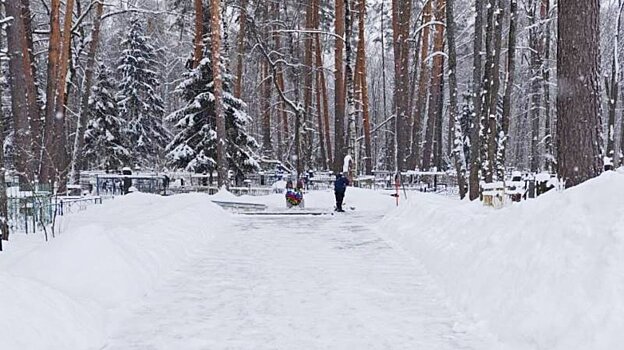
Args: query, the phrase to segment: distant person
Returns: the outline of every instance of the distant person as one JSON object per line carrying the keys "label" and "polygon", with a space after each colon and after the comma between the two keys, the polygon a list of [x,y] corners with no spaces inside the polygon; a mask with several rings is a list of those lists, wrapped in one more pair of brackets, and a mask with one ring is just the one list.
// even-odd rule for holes
{"label": "distant person", "polygon": [[165,174],[163,178],[163,195],[167,196],[167,190],[169,186],[170,182],[171,179]]}
{"label": "distant person", "polygon": [[336,203],[336,212],[344,212],[342,207],[345,194],[347,186],[350,185],[349,181],[342,173],[338,173],[335,180],[334,187]]}

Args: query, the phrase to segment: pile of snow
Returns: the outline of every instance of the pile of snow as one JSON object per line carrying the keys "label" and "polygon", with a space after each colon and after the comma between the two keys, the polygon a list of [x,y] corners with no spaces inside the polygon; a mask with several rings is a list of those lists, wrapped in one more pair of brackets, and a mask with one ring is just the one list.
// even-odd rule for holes
{"label": "pile of snow", "polygon": [[230,216],[211,202],[207,194],[194,194],[165,197],[142,194],[131,194],[89,209],[85,212],[68,217],[61,234],[47,243],[41,242],[42,236],[13,235],[0,257],[0,329],[11,330],[0,338],[0,349],[87,349],[103,342],[110,319],[115,319],[131,305],[164,281],[176,268],[202,255],[202,250],[214,235],[228,231],[231,223]]}
{"label": "pile of snow", "polygon": [[421,194],[384,219],[380,226],[387,238],[422,262],[458,308],[469,316],[486,322],[488,328],[512,349],[547,349],[551,350],[596,349],[618,349],[624,344],[624,209],[624,174],[610,172],[564,192],[550,192],[536,200],[526,202],[496,211],[476,204],[451,200],[433,195]]}

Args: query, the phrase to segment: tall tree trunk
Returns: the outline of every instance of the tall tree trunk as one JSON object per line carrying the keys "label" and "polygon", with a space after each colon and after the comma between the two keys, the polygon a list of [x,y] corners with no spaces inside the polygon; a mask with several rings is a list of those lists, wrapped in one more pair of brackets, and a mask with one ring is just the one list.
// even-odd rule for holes
{"label": "tall tree trunk", "polygon": [[[442,103],[441,92],[441,85],[443,77],[444,61],[444,57],[441,53],[444,51],[444,26],[440,25],[436,25],[435,29],[433,53],[434,55],[431,76],[431,82],[429,96],[429,103],[425,142],[422,159],[422,169],[427,170],[431,168],[434,155],[434,136],[437,141],[439,133],[441,141],[441,136],[442,130],[438,130],[436,126],[441,115],[439,115],[440,105]],[[435,20],[445,22],[445,0],[436,0],[435,13]]]}
{"label": "tall tree trunk", "polygon": [[73,19],[74,0],[67,0],[66,3],[61,45],[59,74],[57,80],[57,89],[55,105],[55,113],[53,127],[54,140],[51,140],[52,163],[53,167],[54,181],[58,183],[58,191],[63,194],[66,189],[66,183],[68,160],[67,152],[66,121],[67,83],[68,75],[70,71],[71,57],[71,46]]}
{"label": "tall tree trunk", "polygon": [[[202,60],[203,47],[204,25],[203,4],[203,0],[194,0],[195,20],[194,41],[193,68],[197,68]],[[241,14],[241,32],[243,32],[244,24],[243,18]],[[237,87],[239,86],[237,80]],[[240,58],[239,61],[240,64]]]}
{"label": "tall tree trunk", "polygon": [[[238,48],[237,53],[237,65],[236,78],[234,90],[235,97],[241,98],[242,94],[242,85],[244,69],[244,60],[246,27],[247,17],[247,13],[246,9],[248,0],[241,0],[241,6],[242,10],[240,11],[239,24],[238,42],[237,44]],[[277,3],[272,5],[275,12],[279,12],[279,7]],[[194,0],[197,1],[202,1],[200,0]],[[279,47],[276,48],[279,50]]]}
{"label": "tall tree trunk", "polygon": [[48,78],[44,142],[44,147],[42,151],[41,174],[41,182],[58,183],[58,192],[65,192],[65,179],[67,172],[67,164],[65,125],[65,108],[67,81],[71,49],[71,32],[73,21],[73,14],[74,0],[67,0],[66,4],[63,29],[62,33],[60,26],[60,1],[52,0],[50,24],[51,30],[49,45],[48,68]]}
{"label": "tall tree trunk", "polygon": [[322,104],[322,111],[324,131],[326,150],[326,156],[324,166],[325,164],[326,169],[331,169],[333,162],[332,158],[333,156],[330,132],[329,106],[329,102],[324,68],[321,47],[320,38],[318,34],[315,39],[317,78],[317,89],[320,88]]}
{"label": "tall tree trunk", "polygon": [[335,0],[335,33],[338,38],[335,39],[335,101],[334,105],[335,109],[334,134],[334,172],[341,172],[343,159],[346,153],[345,134],[345,91],[344,58],[344,41],[339,38],[344,38],[345,32],[345,15],[344,0]]}
{"label": "tall tree trunk", "polygon": [[415,168],[420,165],[421,160],[420,153],[422,130],[422,125],[427,108],[427,84],[429,81],[429,69],[428,59],[429,54],[431,26],[426,24],[431,21],[432,15],[432,6],[433,0],[428,0],[425,4],[422,13],[422,20],[424,28],[422,28],[420,54],[420,65],[419,69],[420,73],[418,87],[416,107],[412,128],[411,160],[410,164],[410,168]]}
{"label": "tall tree trunk", "polygon": [[456,172],[460,198],[464,199],[467,193],[466,170],[462,131],[458,116],[458,98],[457,77],[456,73],[457,61],[455,31],[455,18],[454,14],[455,0],[446,0],[446,34],[448,46],[449,92],[449,107],[450,123],[449,128],[453,130],[453,144],[449,144]]}
{"label": "tall tree trunk", "polygon": [[[314,75],[315,73],[313,68],[314,64],[314,35],[309,34],[303,34],[304,38],[303,73],[304,77],[303,81],[304,103],[305,113],[302,125],[305,146],[303,151],[306,167],[311,164],[313,149],[312,117]],[[305,29],[309,31],[315,29],[314,26],[315,17],[314,12],[315,8],[312,3],[312,6],[306,6]]]}
{"label": "tall tree trunk", "polygon": [[544,35],[544,60],[542,72],[542,76],[544,95],[544,103],[545,107],[544,112],[545,127],[544,144],[545,162],[544,166],[547,171],[554,172],[554,156],[552,131],[551,110],[550,74],[551,30],[551,23],[548,19],[550,18],[550,0],[542,0],[541,14],[542,19],[547,21],[543,35]]}
{"label": "tall tree trunk", "polygon": [[45,119],[44,136],[40,168],[40,181],[46,183],[52,180],[54,174],[53,170],[54,142],[55,135],[54,132],[55,128],[56,110],[55,106],[59,71],[60,73],[61,45],[60,6],[60,0],[51,0],[50,5],[50,31],[48,55],[46,98]]}
{"label": "tall tree trunk", "polygon": [[262,61],[261,66],[261,76],[262,80],[261,89],[261,104],[262,126],[262,148],[264,156],[271,158],[274,154],[273,150],[271,132],[272,125],[271,124],[271,98],[272,78],[270,72],[270,68],[268,63]]}
{"label": "tall tree trunk", "polygon": [[32,133],[29,121],[32,115],[37,115],[36,106],[36,96],[33,96],[33,91],[36,91],[32,74],[32,63],[28,53],[26,39],[26,30],[23,18],[20,2],[14,1],[9,1],[4,4],[7,17],[14,17],[13,22],[7,28],[7,38],[9,61],[9,73],[8,78],[11,95],[14,135],[14,146],[16,150],[15,161],[15,167],[22,180],[30,181],[34,180],[33,174]]}
{"label": "tall tree trunk", "polygon": [[[42,102],[38,92],[37,71],[37,65],[35,57],[33,40],[32,25],[32,15],[30,7],[30,0],[21,0],[22,6],[22,16],[23,24],[26,35],[22,40],[22,48],[24,55],[28,55],[29,59],[23,62],[30,65],[30,72],[26,74],[26,83],[27,99],[30,106],[28,111],[30,119],[31,146],[32,154],[36,154],[41,151],[42,139],[41,110]],[[34,157],[31,156],[31,163],[30,168],[32,172],[35,168]]]}
{"label": "tall tree trunk", "polygon": [[[313,35],[314,57],[314,64],[316,91],[316,101],[318,120],[317,118],[320,152],[319,165],[321,169],[331,169],[331,143],[329,133],[329,111],[327,91],[323,67],[322,52],[321,47],[320,34]],[[318,30],[320,26],[320,0],[313,0],[312,4],[313,10],[313,29]]]}
{"label": "tall tree trunk", "polygon": [[211,0],[211,53],[214,91],[216,124],[217,130],[217,163],[218,185],[220,187],[224,186],[229,187],[228,174],[228,161],[226,157],[226,150],[225,146],[226,140],[226,130],[224,109],[223,102],[223,85],[221,68],[220,64],[221,60],[221,0]]}
{"label": "tall tree trunk", "polygon": [[408,109],[409,83],[409,34],[412,4],[412,0],[393,0],[393,27],[395,62],[395,86],[394,90],[395,102],[396,132],[397,153],[396,157],[398,171],[407,170],[407,159],[410,143],[411,122]]}
{"label": "tall tree trunk", "polygon": [[96,62],[96,54],[98,49],[101,23],[101,18],[103,14],[104,2],[98,2],[96,6],[96,11],[93,24],[93,28],[91,34],[91,38],[84,79],[83,92],[81,100],[80,113],[77,124],[74,142],[73,156],[71,164],[72,168],[71,177],[72,183],[79,184],[81,159],[83,159],[84,133],[87,121],[89,108],[89,100],[91,95],[91,91],[93,83],[93,78]]}
{"label": "tall tree trunk", "polygon": [[[8,214],[7,205],[7,194],[6,183],[4,180],[4,173],[6,168],[4,156],[5,134],[5,125],[6,119],[0,102],[0,169],[2,169],[2,178],[0,182],[0,251],[2,251],[2,240],[8,240],[9,238]],[[2,101],[4,93],[3,88],[4,88],[3,84],[0,84],[0,101]],[[3,47],[3,41],[0,36],[0,47]],[[0,4],[0,13],[2,10],[2,4]]]}
{"label": "tall tree trunk", "polygon": [[359,12],[358,31],[358,55],[359,61],[356,65],[357,67],[357,80],[359,81],[362,105],[362,118],[364,142],[364,151],[365,155],[364,162],[364,171],[366,175],[371,175],[373,170],[372,161],[372,143],[370,119],[367,73],[366,56],[365,20],[366,18],[366,0],[359,0],[358,7]]}
{"label": "tall tree trunk", "polygon": [[315,85],[316,87],[314,95],[315,95],[316,109],[318,130],[319,154],[317,155],[316,164],[318,169],[327,169],[328,164],[327,162],[326,139],[324,130],[323,113],[324,105],[323,107],[322,92],[320,86],[320,75],[316,73],[315,80]]}
{"label": "tall tree trunk", "polygon": [[602,169],[601,150],[600,94],[599,81],[600,72],[599,63],[599,20],[600,0],[559,0],[558,15],[557,81],[559,87],[557,97],[557,160],[558,174],[569,188],[600,174]]}
{"label": "tall tree trunk", "polygon": [[[279,147],[283,150],[278,153],[278,158],[283,161],[290,161],[290,156],[288,147],[289,137],[289,119],[285,104],[282,98],[279,98],[277,105],[278,114],[277,115],[280,134],[282,135],[282,142]],[[274,78],[275,79],[274,83],[280,91],[285,91],[285,82],[281,63],[277,62],[276,65],[276,72]],[[278,53],[282,51],[281,34],[275,31],[273,34],[273,40],[275,45],[275,49]],[[280,14],[279,3],[276,2],[272,4],[272,11],[275,17],[279,22],[280,18]],[[247,15],[245,10],[245,12],[245,18]],[[242,69],[240,72],[242,76]]]}
{"label": "tall tree trunk", "polygon": [[529,1],[529,13],[528,13],[530,24],[529,36],[530,56],[530,82],[529,97],[531,106],[529,112],[529,117],[531,121],[531,141],[530,164],[530,171],[537,172],[540,166],[540,160],[538,147],[540,140],[540,122],[542,103],[542,96],[540,90],[542,86],[541,80],[542,76],[541,70],[542,68],[542,38],[540,24],[540,19],[538,15],[536,0]]}
{"label": "tall tree trunk", "polygon": [[[500,84],[500,59],[502,36],[502,27],[504,10],[501,0],[499,0],[495,11],[494,26],[493,50],[492,54],[491,81],[489,96],[489,102],[488,131],[487,135],[488,145],[488,159],[486,171],[486,182],[492,182],[495,174],[495,164],[497,160],[496,152],[497,148],[498,122],[498,107]],[[503,177],[498,180],[503,180]]]}
{"label": "tall tree trunk", "polygon": [[517,10],[517,0],[510,0],[510,14],[509,12],[510,22],[508,36],[507,67],[507,72],[505,80],[505,93],[503,99],[503,107],[501,125],[501,130],[498,139],[497,162],[498,179],[503,180],[505,175],[506,155],[507,147],[509,136],[509,128],[511,117],[512,101],[511,99],[513,91],[515,78],[516,65],[515,60],[516,50]]}
{"label": "tall tree trunk", "polygon": [[475,30],[473,46],[473,75],[472,88],[474,112],[472,116],[470,142],[471,157],[470,161],[469,192],[469,196],[470,200],[474,200],[478,198],[480,193],[479,186],[480,150],[479,127],[479,113],[481,109],[481,95],[480,91],[482,68],[482,62],[481,55],[483,40],[483,0],[475,0],[476,13],[475,24],[474,23]]}
{"label": "tall tree trunk", "polygon": [[345,25],[346,29],[345,33],[346,51],[345,69],[347,96],[348,120],[348,131],[347,129],[348,150],[347,154],[351,156],[351,166],[349,169],[349,175],[352,180],[357,174],[357,164],[355,155],[356,149],[356,113],[355,102],[354,79],[353,68],[352,63],[353,51],[351,43],[352,31],[352,21],[350,0],[344,0],[345,8]]}
{"label": "tall tree trunk", "polygon": [[481,180],[487,182],[491,182],[491,174],[488,173],[489,163],[493,160],[489,159],[488,138],[490,133],[489,126],[489,122],[491,110],[490,100],[491,100],[493,82],[494,78],[494,68],[495,64],[494,59],[495,16],[497,0],[489,0],[487,9],[487,13],[485,37],[485,53],[486,57],[485,66],[481,91],[481,102],[479,130],[480,145],[479,152],[480,156]]}

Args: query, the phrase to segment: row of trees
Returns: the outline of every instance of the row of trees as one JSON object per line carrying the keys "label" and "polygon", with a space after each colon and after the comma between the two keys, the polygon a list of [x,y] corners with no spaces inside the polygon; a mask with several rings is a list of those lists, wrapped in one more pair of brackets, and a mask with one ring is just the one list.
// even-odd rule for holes
{"label": "row of trees", "polygon": [[[68,177],[77,182],[81,168],[110,170],[133,165],[156,169],[170,167],[202,172],[217,170],[222,184],[231,169],[239,178],[260,166],[258,161],[276,159],[300,172],[316,169],[342,170],[346,155],[353,159],[350,172],[370,174],[375,170],[456,169],[462,196],[478,197],[480,181],[502,180],[508,168],[557,171],[571,186],[600,172],[604,155],[608,166],[619,164],[622,123],[618,123],[619,40],[621,1],[608,3],[601,16],[599,0],[475,0],[470,2],[450,0],[192,0],[123,0],[108,2],[97,0],[51,0],[47,1],[13,0],[0,2],[1,50],[2,73],[9,85],[2,85],[3,136],[8,168],[14,169],[27,182],[54,182],[63,187]],[[598,77],[602,67],[612,68],[604,93]],[[603,123],[608,123],[606,149],[603,153]],[[608,106],[608,120],[600,119],[601,105]],[[602,63],[599,52],[614,52]]]}
{"label": "row of trees", "polygon": [[[577,17],[569,19],[567,10],[576,8],[576,2],[545,0],[478,0],[470,3],[445,0],[374,2],[358,0],[337,0],[332,2],[268,1],[241,2],[238,50],[238,85],[255,69],[258,89],[246,93],[258,98],[256,127],[262,135],[264,154],[276,154],[285,162],[295,158],[297,170],[328,167],[340,172],[345,154],[357,159],[353,171],[370,174],[373,169],[394,171],[456,168],[459,178],[461,196],[469,194],[471,199],[479,197],[479,183],[503,180],[507,169],[558,172],[571,186],[600,172],[603,154],[602,123],[600,118],[601,88],[597,79],[600,69],[600,14],[598,1],[583,1],[585,12],[576,11]],[[333,55],[334,80],[326,80],[325,60]],[[575,35],[592,43],[581,50],[565,43],[579,42]],[[281,136],[290,131],[295,135],[291,152]],[[587,55],[582,67],[577,64],[581,54]],[[609,153],[615,159],[615,150],[613,141]],[[617,86],[609,92],[617,99]],[[243,70],[244,61],[251,65],[248,71]],[[333,101],[333,115],[326,116]],[[278,132],[277,142],[271,138],[274,131]],[[334,100],[330,100],[327,92],[333,90]],[[615,136],[615,120],[610,129]],[[290,120],[280,113],[290,113]],[[317,20],[326,17],[326,24]],[[615,32],[607,27],[606,34]]]}

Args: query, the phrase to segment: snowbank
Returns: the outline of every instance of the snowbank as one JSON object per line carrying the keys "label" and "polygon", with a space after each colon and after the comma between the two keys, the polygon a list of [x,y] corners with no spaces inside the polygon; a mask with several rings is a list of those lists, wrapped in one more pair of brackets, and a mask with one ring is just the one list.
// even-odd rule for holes
{"label": "snowbank", "polygon": [[557,350],[621,348],[624,343],[624,219],[624,174],[611,172],[562,193],[549,193],[536,200],[522,203],[497,211],[476,204],[451,200],[432,195],[420,194],[396,212],[385,218],[379,227],[389,239],[421,261],[444,288],[450,298],[468,315],[487,322],[487,327],[512,349],[542,349]]}
{"label": "snowbank", "polygon": [[14,235],[5,252],[0,255],[0,329],[11,330],[0,338],[0,349],[87,349],[102,343],[105,336],[102,331],[109,327],[108,321],[158,285],[176,268],[200,254],[212,236],[228,229],[231,217],[211,202],[208,195],[193,194],[168,197],[140,194],[131,194],[89,209],[85,212],[68,217],[61,235],[47,243],[32,243],[33,239],[39,241],[42,237]]}

